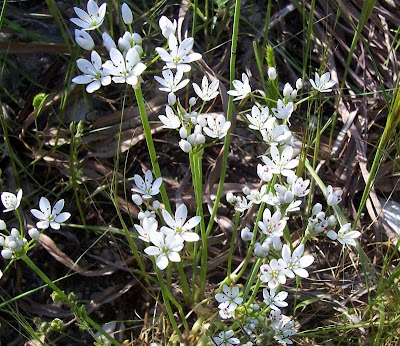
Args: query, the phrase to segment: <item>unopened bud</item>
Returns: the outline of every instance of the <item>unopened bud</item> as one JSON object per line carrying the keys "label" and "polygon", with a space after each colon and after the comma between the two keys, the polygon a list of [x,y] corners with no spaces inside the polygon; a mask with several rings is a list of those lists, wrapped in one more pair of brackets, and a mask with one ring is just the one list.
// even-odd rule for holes
{"label": "unopened bud", "polygon": [[171,107],[172,106],[176,103],[176,96],[175,94],[171,92],[171,93],[168,94],[168,103]]}
{"label": "unopened bud", "polygon": [[129,7],[126,3],[123,3],[122,6],[121,10],[122,14],[122,18],[125,24],[130,25],[128,24],[132,24],[133,20],[133,16],[132,12]]}
{"label": "unopened bud", "polygon": [[298,90],[302,88],[303,86],[303,82],[301,78],[299,78],[298,80],[297,78],[296,85],[296,89]]}
{"label": "unopened bud", "polygon": [[276,79],[277,75],[276,69],[273,67],[269,67],[268,70],[268,75],[269,79],[274,80]]}
{"label": "unopened bud", "polygon": [[180,136],[182,139],[186,139],[188,134],[187,135],[187,131],[185,127],[181,127],[179,131]]}
{"label": "unopened bud", "polygon": [[160,208],[161,204],[158,200],[154,200],[152,206],[154,210],[158,210]]}
{"label": "unopened bud", "polygon": [[132,199],[135,204],[139,206],[143,203],[143,200],[141,196],[137,194],[133,194],[135,195],[132,195]]}
{"label": "unopened bud", "polygon": [[15,228],[12,228],[11,231],[11,236],[15,238],[18,238],[20,236],[20,232]]}
{"label": "unopened bud", "polygon": [[192,150],[192,145],[187,141],[183,139],[181,139],[179,143],[180,148],[185,152],[188,153]]}
{"label": "unopened bud", "polygon": [[194,106],[196,103],[196,98],[195,97],[191,97],[189,100],[189,104],[190,106]]}
{"label": "unopened bud", "polygon": [[36,240],[38,240],[40,235],[40,232],[35,228],[33,228],[29,230],[28,233],[31,238],[31,239]]}

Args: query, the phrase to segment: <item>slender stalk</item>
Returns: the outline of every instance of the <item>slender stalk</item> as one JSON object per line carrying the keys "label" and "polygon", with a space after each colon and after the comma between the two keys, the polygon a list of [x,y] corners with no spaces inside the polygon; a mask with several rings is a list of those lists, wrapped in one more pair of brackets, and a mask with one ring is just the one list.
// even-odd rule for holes
{"label": "slender stalk", "polygon": [[84,313],[80,312],[81,310],[68,298],[66,294],[53,283],[34,263],[26,254],[21,257],[21,258],[49,287],[59,295],[59,296],[64,302],[67,305],[73,310],[76,316],[81,318],[96,330],[114,345],[122,345],[113,338],[100,327],[102,326],[99,325],[88,316]]}
{"label": "slender stalk", "polygon": [[[256,263],[257,264],[254,269],[256,269],[251,274],[250,278],[248,281],[248,283],[252,282],[248,286],[247,284],[243,295],[243,300],[245,300],[251,288],[252,283],[253,282],[254,282],[255,277],[258,273],[258,269],[259,269],[263,261],[264,260],[260,258]],[[250,306],[256,297],[259,288],[261,284],[261,280],[259,276],[250,298],[245,305]]]}
{"label": "slender stalk", "polygon": [[[152,137],[151,130],[146,111],[143,95],[140,87],[135,89],[135,94],[141,118],[146,140],[147,145],[154,173],[156,178],[162,177],[160,169],[158,162],[154,144]],[[171,209],[169,201],[163,181],[160,187],[160,191],[163,203],[167,211],[171,213]]]}
{"label": "slender stalk", "polygon": [[[227,165],[227,161],[228,157],[230,140],[231,136],[231,129],[229,129],[225,138],[224,143],[223,161],[222,163],[221,174],[216,197],[211,215],[209,221],[206,232],[207,238],[212,229],[213,224],[221,197],[225,180]],[[232,82],[235,78],[236,66],[236,55],[237,45],[239,30],[240,12],[241,4],[241,0],[236,0],[234,14],[234,24],[233,29],[231,50],[230,63],[230,86],[232,86]],[[227,113],[227,121],[232,121],[233,113],[233,97],[229,95],[229,99]]]}
{"label": "slender stalk", "polygon": [[234,247],[235,242],[237,235],[237,231],[239,224],[240,217],[240,213],[236,211],[235,216],[235,222],[230,244],[230,248],[228,256],[227,271],[228,286],[229,286],[231,282],[231,277],[230,279],[231,273],[232,262],[232,258]]}

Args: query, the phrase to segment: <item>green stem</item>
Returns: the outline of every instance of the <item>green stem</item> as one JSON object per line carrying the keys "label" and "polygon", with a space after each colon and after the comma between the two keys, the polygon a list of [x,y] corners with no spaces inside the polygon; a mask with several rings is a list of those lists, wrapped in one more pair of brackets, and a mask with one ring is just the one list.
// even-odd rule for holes
{"label": "green stem", "polygon": [[234,247],[235,242],[237,235],[237,231],[239,224],[240,217],[240,213],[236,211],[235,216],[235,222],[230,244],[230,248],[228,256],[227,271],[228,287],[231,283],[231,276],[232,258]]}
{"label": "green stem", "polygon": [[[206,232],[206,237],[208,237],[212,229],[213,223],[215,219],[218,207],[221,197],[225,180],[227,165],[227,161],[228,157],[230,140],[231,136],[231,129],[229,129],[225,137],[224,144],[223,161],[222,163],[221,174],[216,197],[211,215],[209,221]],[[241,0],[236,0],[235,6],[234,17],[234,24],[233,29],[231,50],[230,63],[230,86],[232,86],[232,82],[235,78],[236,66],[236,54],[239,29],[240,14]],[[227,113],[227,121],[232,121],[233,113],[233,97],[229,95],[229,99]]]}
{"label": "green stem", "polygon": [[[151,130],[146,111],[143,95],[140,87],[135,89],[135,94],[138,106],[143,127],[145,135],[147,145],[154,173],[156,178],[162,177],[160,169],[158,162],[155,148],[154,143],[152,137]],[[160,187],[160,191],[163,203],[167,211],[171,213],[171,209],[169,201],[163,181]]]}
{"label": "green stem", "polygon": [[20,258],[49,286],[49,287],[58,294],[58,295],[64,302],[67,305],[73,310],[76,316],[81,318],[87,322],[91,326],[95,329],[108,340],[115,345],[122,345],[113,338],[100,327],[102,326],[99,325],[88,316],[86,314],[78,313],[80,310],[67,296],[64,292],[57,287],[34,263],[26,254]]}
{"label": "green stem", "polygon": [[245,300],[257,275],[259,271],[259,269],[262,264],[264,259],[263,258],[259,258],[255,263],[252,268],[250,276],[248,280],[247,281],[243,295],[243,300]]}

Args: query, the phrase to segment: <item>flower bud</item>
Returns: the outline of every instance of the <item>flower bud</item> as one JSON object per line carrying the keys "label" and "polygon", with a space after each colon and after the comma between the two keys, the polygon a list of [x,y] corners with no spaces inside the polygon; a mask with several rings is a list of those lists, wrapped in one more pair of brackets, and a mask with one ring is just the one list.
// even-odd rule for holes
{"label": "flower bud", "polygon": [[199,115],[197,118],[197,122],[198,122],[200,126],[205,127],[207,126],[207,122],[206,118],[202,115]]}
{"label": "flower bud", "polygon": [[146,216],[144,212],[142,212],[142,211],[138,213],[138,218],[140,221],[144,221],[143,220]]}
{"label": "flower bud", "polygon": [[260,308],[259,304],[256,304],[256,303],[252,305],[252,309],[256,311],[260,309]]}
{"label": "flower bud", "polygon": [[22,249],[24,245],[24,241],[20,239],[19,238],[16,242],[16,249],[18,252],[22,251]]}
{"label": "flower bud", "polygon": [[198,122],[197,117],[193,116],[195,117],[191,116],[193,117],[190,117],[190,119],[193,125],[197,125]]}
{"label": "flower bud", "polygon": [[141,196],[137,194],[133,194],[135,195],[132,195],[132,199],[135,204],[139,206],[143,203],[143,200]]}
{"label": "flower bud", "polygon": [[152,206],[154,210],[158,210],[160,208],[161,204],[158,200],[154,200]]}
{"label": "flower bud", "polygon": [[102,34],[103,42],[105,46],[108,51],[111,51],[112,48],[116,48],[116,45],[114,41],[111,37],[110,35],[105,32]]}
{"label": "flower bud", "polygon": [[318,213],[322,211],[322,205],[319,203],[318,203],[314,205],[312,209],[312,213],[313,215],[317,215]]}
{"label": "flower bud", "polygon": [[11,259],[12,257],[12,251],[11,251],[8,249],[3,249],[1,252],[1,256],[5,259]]}
{"label": "flower bud", "polygon": [[196,145],[200,145],[205,143],[206,140],[204,135],[200,133],[201,134],[196,134],[196,139],[195,141]]}
{"label": "flower bud", "polygon": [[303,82],[301,78],[299,78],[298,80],[297,78],[296,85],[296,89],[298,90],[302,88],[303,86]]}
{"label": "flower bud", "polygon": [[274,80],[277,78],[277,73],[275,68],[273,67],[269,67],[268,70],[268,75],[269,79]]}
{"label": "flower bud", "polygon": [[16,241],[9,241],[7,245],[9,248],[13,250],[17,248],[17,244]]}
{"label": "flower bud", "polygon": [[188,153],[192,150],[192,145],[187,141],[183,139],[181,139],[179,143],[180,148],[185,152]]}
{"label": "flower bud", "polygon": [[20,236],[20,232],[15,228],[12,228],[11,231],[11,236],[15,238],[18,238]]}
{"label": "flower bud", "polygon": [[76,29],[75,30],[75,40],[79,46],[86,50],[90,50],[89,51],[93,49],[95,44],[92,38],[87,32],[87,31]]}
{"label": "flower bud", "polygon": [[299,178],[294,174],[293,175],[289,175],[287,178],[287,183],[291,185]]}
{"label": "flower bud", "polygon": [[334,226],[336,222],[336,218],[335,215],[332,215],[328,217],[328,226],[332,227],[333,226]]}
{"label": "flower bud", "polygon": [[7,227],[5,222],[3,221],[5,220],[0,219],[0,230],[5,230]]}
{"label": "flower bud", "polygon": [[176,103],[176,96],[175,94],[171,92],[171,93],[168,94],[168,103],[171,107],[172,106]]}
{"label": "flower bud", "polygon": [[254,255],[261,258],[265,258],[268,254],[269,249],[267,247],[267,249],[262,245],[258,242],[257,242],[254,247]]}
{"label": "flower bud", "polygon": [[182,139],[186,139],[187,137],[187,131],[185,127],[181,127],[179,131],[180,136]]}
{"label": "flower bud", "polygon": [[171,34],[175,34],[176,29],[177,27],[177,23],[175,19],[173,23],[167,18],[168,17],[162,16],[159,21],[159,25],[163,36],[168,39]]}
{"label": "flower bud", "polygon": [[286,83],[283,90],[283,95],[284,97],[288,97],[290,96],[292,91],[293,91],[293,89],[289,83]]}
{"label": "flower bud", "polygon": [[226,195],[226,199],[228,203],[233,204],[237,202],[237,198],[230,192],[229,191]]}
{"label": "flower bud", "polygon": [[29,230],[28,233],[31,238],[31,239],[36,240],[38,240],[40,235],[39,231],[35,228],[33,228]]}
{"label": "flower bud", "polygon": [[250,188],[248,186],[244,186],[246,187],[243,187],[242,191],[245,195],[249,195],[251,192]]}
{"label": "flower bud", "polygon": [[295,99],[297,96],[297,91],[295,88],[291,93],[290,97],[291,99]]}
{"label": "flower bud", "polygon": [[284,196],[284,203],[288,204],[292,202],[294,198],[294,194],[290,191],[287,191]]}
{"label": "flower bud", "polygon": [[194,129],[194,133],[196,134],[200,134],[202,133],[202,129],[201,125],[197,124]]}
{"label": "flower bud", "polygon": [[189,100],[189,104],[190,106],[194,106],[196,103],[196,98],[195,97],[191,97]]}
{"label": "flower bud", "polygon": [[0,246],[4,246],[5,242],[5,238],[2,236],[0,236]]}
{"label": "flower bud", "polygon": [[126,3],[123,3],[122,6],[121,10],[122,14],[122,18],[125,24],[129,25],[132,24],[133,20],[133,16],[132,12],[129,7]]}
{"label": "flower bud", "polygon": [[253,238],[254,233],[250,231],[251,230],[247,227],[246,227],[241,230],[241,237],[243,241],[251,241]]}

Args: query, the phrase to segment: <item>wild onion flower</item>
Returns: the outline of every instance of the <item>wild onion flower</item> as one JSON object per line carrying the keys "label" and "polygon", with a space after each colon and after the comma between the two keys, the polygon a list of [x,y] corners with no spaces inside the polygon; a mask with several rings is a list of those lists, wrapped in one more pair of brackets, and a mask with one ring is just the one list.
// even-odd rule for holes
{"label": "wild onion flower", "polygon": [[195,83],[192,84],[194,90],[197,95],[204,101],[209,101],[213,99],[218,96],[219,92],[218,90],[219,84],[219,80],[217,79],[213,81],[209,84],[206,76],[203,76],[202,82],[202,86],[201,88]]}
{"label": "wild onion flower", "polygon": [[270,117],[265,123],[264,127],[260,131],[262,135],[264,141],[270,145],[276,145],[282,143],[289,143],[292,136],[291,132],[287,126],[283,124],[276,126],[276,117]]}
{"label": "wild onion flower", "polygon": [[95,44],[91,36],[84,30],[75,29],[75,40],[79,46],[86,50],[91,50],[94,48]]}
{"label": "wild onion flower", "polygon": [[162,178],[160,177],[154,180],[154,183],[153,181],[153,177],[152,173],[150,170],[146,171],[144,177],[144,181],[143,178],[137,174],[134,175],[134,180],[136,187],[132,188],[131,191],[134,192],[141,194],[143,199],[150,199],[154,196],[161,192],[160,191],[159,189],[162,183]]}
{"label": "wild onion flower", "polygon": [[220,308],[218,309],[223,309],[227,308],[229,311],[233,311],[243,302],[243,298],[237,296],[240,294],[239,287],[235,285],[231,290],[227,285],[223,285],[222,289],[224,293],[217,293],[215,297],[216,301],[220,303],[218,307]]}
{"label": "wild onion flower", "polygon": [[272,108],[272,112],[273,112],[276,118],[284,120],[287,119],[289,119],[294,109],[293,103],[291,102],[290,102],[286,105],[284,104],[282,100],[279,99],[277,103],[277,108]]}
{"label": "wild onion flower", "polygon": [[348,224],[343,225],[337,233],[332,230],[327,233],[327,235],[330,239],[335,240],[339,242],[344,245],[349,245],[356,246],[356,244],[355,239],[359,237],[360,237],[361,233],[358,231],[351,231],[352,227],[351,223],[346,223]]}
{"label": "wild onion flower", "polygon": [[327,203],[329,206],[333,206],[338,204],[341,202],[342,198],[343,191],[340,189],[334,192],[333,193],[333,189],[331,185],[328,185],[326,192]]}
{"label": "wild onion flower", "polygon": [[289,246],[285,244],[282,249],[282,259],[278,260],[279,264],[284,268],[284,274],[290,278],[294,278],[295,274],[303,278],[307,278],[309,276],[308,272],[304,268],[308,267],[313,263],[314,259],[311,255],[303,255],[304,251],[304,244],[300,244],[293,252],[292,255]]}
{"label": "wild onion flower", "polygon": [[264,303],[269,307],[274,310],[280,310],[281,307],[285,307],[289,305],[285,301],[288,295],[288,292],[280,291],[282,292],[276,293],[276,288],[273,289],[267,290],[268,289],[263,289],[263,293]]}
{"label": "wild onion flower", "polygon": [[240,340],[236,338],[233,337],[234,333],[234,331],[233,330],[229,330],[227,331],[221,331],[218,335],[218,337],[213,337],[212,339],[215,345],[218,346],[225,346],[238,345],[240,344]]}
{"label": "wild onion flower", "polygon": [[333,90],[331,89],[336,83],[336,81],[330,80],[330,72],[326,72],[320,77],[318,73],[315,73],[315,80],[311,79],[310,80],[312,87],[316,90],[320,92],[330,92]]}
{"label": "wild onion flower", "polygon": [[281,218],[282,216],[281,212],[278,209],[271,217],[271,212],[267,207],[263,213],[263,221],[258,221],[258,226],[262,232],[268,236],[273,244],[275,249],[279,249],[281,245],[280,237],[283,236],[283,230],[286,226],[287,218]]}
{"label": "wild onion flower", "polygon": [[170,93],[174,93],[179,90],[183,88],[188,84],[190,80],[189,79],[185,79],[182,81],[183,76],[183,72],[181,70],[177,70],[177,71],[174,77],[172,70],[168,69],[162,71],[163,78],[156,76],[154,76],[157,82],[161,84],[163,86],[158,90],[163,91]]}
{"label": "wild onion flower", "polygon": [[125,24],[129,25],[132,24],[133,20],[133,15],[131,10],[127,4],[125,3],[123,3],[121,8],[121,12],[122,18]]}
{"label": "wild onion flower", "polygon": [[276,317],[275,322],[271,324],[271,327],[275,335],[275,338],[280,342],[287,344],[293,344],[293,343],[289,338],[297,333],[297,330],[292,327],[294,327],[294,323],[289,317],[281,315],[279,310],[277,311],[272,309],[271,313],[274,312],[274,314],[280,317]]}
{"label": "wild onion flower", "polygon": [[[266,122],[271,118],[269,112],[269,107],[264,107],[261,111],[257,106],[253,105],[251,112],[251,116],[250,114],[246,114],[246,116],[250,123],[249,128],[261,131],[262,129],[266,129],[267,127]],[[275,120],[274,118],[273,123]]]}
{"label": "wild onion flower", "polygon": [[169,129],[177,129],[181,126],[181,122],[178,116],[174,113],[173,109],[169,106],[166,106],[165,111],[165,115],[160,115],[158,116],[160,120],[163,124],[164,126],[162,127]]}
{"label": "wild onion flower", "polygon": [[102,65],[101,58],[96,51],[92,51],[91,56],[91,62],[87,60],[82,58],[77,60],[77,65],[80,70],[85,74],[83,75],[77,76],[72,79],[72,82],[78,84],[88,84],[86,90],[89,94],[99,89],[102,85],[105,86],[111,84],[111,77],[106,69],[102,69]]}
{"label": "wild onion flower", "polygon": [[293,149],[291,146],[287,146],[280,155],[278,148],[275,146],[271,146],[271,156],[272,160],[266,156],[262,156],[262,159],[267,166],[271,169],[272,173],[277,174],[281,174],[287,176],[295,174],[292,170],[298,165],[299,161],[298,159],[292,159],[293,153]]}
{"label": "wild onion flower", "polygon": [[233,90],[229,90],[227,93],[230,95],[236,97],[232,100],[234,101],[244,99],[245,97],[251,93],[251,88],[249,82],[248,76],[244,73],[242,73],[242,81],[238,80],[233,80],[232,82],[233,86],[235,89]]}
{"label": "wild onion flower", "polygon": [[204,127],[203,129],[206,135],[212,138],[217,138],[221,139],[226,136],[227,132],[229,129],[231,125],[231,121],[226,121],[224,116],[223,114],[219,114],[216,119],[215,121],[214,118],[210,116],[207,117],[208,127]]}
{"label": "wild onion flower", "polygon": [[89,0],[87,4],[87,12],[77,7],[73,7],[75,12],[79,18],[71,18],[70,21],[77,25],[85,30],[93,30],[99,27],[103,23],[106,12],[106,3],[102,4],[99,8],[94,0]]}
{"label": "wild onion flower", "polygon": [[125,32],[123,36],[118,39],[118,46],[119,50],[123,52],[124,56],[130,48],[132,48],[136,50],[139,55],[143,53],[143,50],[141,46],[142,42],[142,39],[140,35],[136,33]]}
{"label": "wild onion flower", "polygon": [[268,70],[268,78],[271,80],[275,80],[277,77],[277,72],[275,67],[269,67]]}
{"label": "wild onion flower", "polygon": [[156,261],[156,265],[160,270],[164,270],[168,265],[169,261],[174,262],[180,262],[181,260],[180,256],[178,252],[182,249],[184,245],[182,240],[174,235],[170,235],[166,236],[163,233],[151,230],[149,238],[153,245],[148,247],[144,250],[147,255],[153,256],[157,256]]}
{"label": "wild onion flower", "polygon": [[103,41],[103,43],[106,48],[110,53],[111,49],[112,48],[116,48],[116,45],[114,41],[111,37],[110,35],[105,32],[104,31],[102,35]]}
{"label": "wild onion flower", "polygon": [[188,38],[181,42],[181,43],[178,47],[178,41],[174,34],[170,34],[168,40],[169,48],[170,52],[168,53],[164,48],[158,47],[155,49],[160,56],[163,61],[166,62],[166,67],[170,69],[177,69],[183,72],[189,72],[191,69],[190,63],[198,60],[202,58],[201,54],[197,53],[189,53],[192,49],[194,42],[194,38]]}
{"label": "wild onion flower", "polygon": [[261,274],[262,274],[260,278],[261,281],[267,283],[269,288],[271,289],[275,288],[280,284],[285,284],[286,282],[286,277],[284,273],[285,267],[280,264],[277,259],[272,259],[269,264],[262,265],[260,268]]}
{"label": "wild onion flower", "polygon": [[158,223],[154,218],[150,218],[146,217],[142,220],[142,225],[139,225],[135,224],[134,226],[136,230],[139,234],[138,238],[146,242],[150,242],[150,233],[153,232],[157,231]]}
{"label": "wild onion flower", "polygon": [[5,192],[1,193],[1,200],[3,205],[6,209],[2,211],[4,212],[8,212],[14,210],[15,210],[19,207],[22,197],[23,192],[21,188],[17,193],[17,195],[14,194],[9,192]]}
{"label": "wild onion flower", "polygon": [[310,180],[303,180],[303,178],[299,177],[301,178],[297,178],[293,183],[291,187],[291,190],[294,195],[298,197],[302,197],[306,196],[309,192],[310,191],[308,188],[310,184]]}
{"label": "wild onion flower", "polygon": [[134,87],[138,86],[140,82],[140,76],[147,67],[140,60],[139,54],[136,49],[130,48],[126,54],[125,59],[119,50],[115,48],[111,48],[110,52],[110,56],[111,60],[106,61],[103,65],[103,69],[107,72],[106,73],[113,76],[112,79],[115,83],[126,83]]}
{"label": "wild onion flower", "polygon": [[175,213],[175,219],[173,219],[169,212],[164,209],[162,211],[162,215],[167,226],[161,227],[161,232],[167,235],[174,235],[176,239],[180,239],[183,241],[192,242],[200,240],[199,235],[194,232],[189,231],[194,228],[199,224],[201,220],[201,216],[195,216],[190,219],[186,222],[187,216],[187,208],[185,204],[181,204],[177,209]]}
{"label": "wild onion flower", "polygon": [[24,236],[21,240],[21,235],[19,231],[15,228],[12,228],[9,236],[0,236],[0,246],[3,246],[3,250],[1,252],[1,256],[5,259],[10,259],[17,255],[17,254],[23,250],[24,246],[28,243]]}
{"label": "wild onion flower", "polygon": [[177,26],[177,22],[174,18],[174,20],[173,24],[167,17],[163,16],[162,16],[159,21],[159,25],[162,32],[162,35],[167,39],[169,38],[172,33],[174,36]]}
{"label": "wild onion flower", "polygon": [[56,230],[60,229],[60,223],[64,222],[70,218],[71,214],[68,212],[61,212],[64,207],[64,198],[55,203],[52,209],[49,200],[45,197],[41,197],[39,201],[39,205],[40,211],[36,209],[32,209],[30,210],[33,215],[41,221],[36,223],[36,227],[40,229],[46,229],[50,226],[51,228]]}
{"label": "wild onion flower", "polygon": [[241,231],[241,239],[244,241],[251,241],[253,238],[254,233],[250,231],[251,230],[247,227],[244,227]]}

